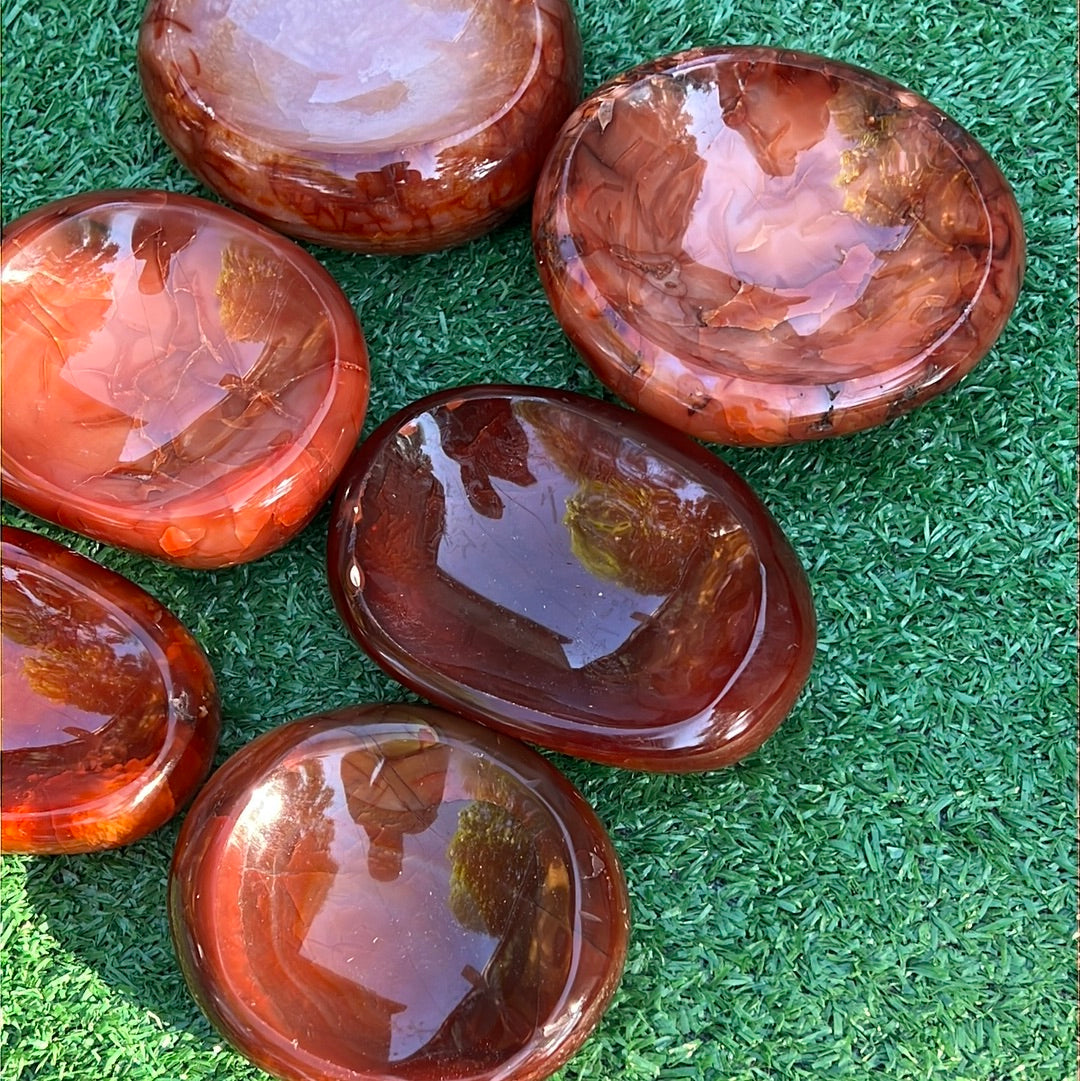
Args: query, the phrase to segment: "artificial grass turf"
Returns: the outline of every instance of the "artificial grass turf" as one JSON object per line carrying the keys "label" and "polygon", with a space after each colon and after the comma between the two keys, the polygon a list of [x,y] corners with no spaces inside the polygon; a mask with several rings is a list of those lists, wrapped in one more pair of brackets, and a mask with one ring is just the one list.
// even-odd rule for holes
{"label": "artificial grass turf", "polygon": [[[1075,13],[1070,4],[799,0],[779,7],[760,0],[626,0],[579,4],[589,89],[631,63],[697,43],[765,43],[805,49],[868,66],[922,93],[963,123],[989,150],[1014,185],[1028,231],[1029,269],[1022,299],[997,347],[958,388],[906,418],[845,440],[769,450],[718,450],[763,496],[810,570],[821,643],[808,688],[787,723],[761,751],[727,772],[684,778],[631,774],[552,756],[591,801],[613,835],[629,879],[635,926],[623,985],[598,1031],[560,1075],[566,1080],[864,1078],[1063,1081],[1075,1073],[1074,975],[1075,625]],[[2,860],[3,1078],[255,1079],[264,1075],[224,1047],[187,995],[170,949],[163,904],[175,822],[130,849],[92,856]],[[488,238],[440,255],[386,260],[315,249],[360,312],[373,358],[373,394],[365,431],[411,400],[446,385],[485,381],[533,382],[604,393],[567,345],[548,308],[532,265],[526,214]],[[4,217],[92,187],[154,186],[206,195],[160,143],[141,101],[132,58],[140,4],[7,0],[4,19]],[[278,721],[356,701],[403,697],[350,642],[333,612],[323,574],[326,511],[289,547],[251,566],[204,574],[177,570],[62,534],[5,505],[4,520],[48,532],[124,573],[170,605],[203,641],[221,681],[225,715],[220,760]]]}

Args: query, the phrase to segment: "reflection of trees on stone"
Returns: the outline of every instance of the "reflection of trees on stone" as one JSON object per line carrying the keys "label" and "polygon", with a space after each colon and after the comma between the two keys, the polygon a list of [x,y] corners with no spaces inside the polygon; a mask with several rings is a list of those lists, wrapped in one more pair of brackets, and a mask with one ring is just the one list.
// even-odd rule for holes
{"label": "reflection of trees on stone", "polygon": [[574,900],[560,835],[529,788],[493,763],[476,760],[464,786],[474,800],[462,810],[447,852],[451,862],[450,910],[465,929],[497,940],[491,958],[482,972],[465,972],[473,987],[425,1048],[424,1058],[432,1062],[447,1051],[457,1055],[464,1046],[475,1049],[479,1061],[496,1061],[527,1043],[534,1035],[536,1025],[549,1017],[565,988],[572,959]]}
{"label": "reflection of trees on stone", "polygon": [[873,333],[876,356],[912,355],[930,346],[946,328],[951,328],[967,310],[982,280],[992,236],[986,205],[965,162],[958,155],[949,124],[928,104],[899,100],[896,94],[851,81],[840,85],[833,106],[834,124],[852,143],[841,155],[837,183],[844,191],[843,211],[872,226],[905,226],[909,229],[887,268],[871,281],[859,304],[829,323],[829,337],[822,336],[821,355],[831,362],[857,357],[866,333]]}
{"label": "reflection of trees on stone", "polygon": [[[913,354],[925,348],[968,306],[989,239],[985,208],[972,179],[931,108],[891,88],[872,85],[847,71],[768,62],[716,65],[716,75],[726,125],[741,134],[767,177],[792,175],[801,154],[829,138],[837,155],[835,174],[814,181],[825,204],[841,193],[843,214],[804,211],[789,226],[802,230],[806,249],[820,248],[827,268],[835,258],[831,248],[839,246],[850,261],[831,275],[827,271],[803,286],[826,317],[813,336],[801,335],[801,355],[788,353],[787,315],[778,309],[767,328],[775,332],[770,348],[777,366],[782,363],[806,376],[808,359],[816,352],[824,366],[835,366],[819,378],[837,385],[845,368],[854,376],[864,368],[867,354],[862,342],[873,320],[874,356]],[[711,325],[747,325],[732,320],[733,311],[724,308],[722,320],[706,320]],[[759,346],[739,342],[744,359]],[[889,260],[885,271],[878,260]]]}
{"label": "reflection of trees on stone", "polygon": [[131,249],[134,257],[145,264],[139,278],[139,291],[145,294],[158,294],[166,288],[173,258],[191,243],[198,231],[194,215],[164,214],[149,210],[137,216],[131,232]]}
{"label": "reflection of trees on stone", "polygon": [[[302,402],[307,392],[316,403],[329,383],[334,354],[330,323],[308,284],[289,264],[241,243],[231,243],[224,248],[216,290],[222,327],[226,336],[219,346],[227,355],[233,341],[260,343],[264,346],[256,362],[238,372],[221,372],[217,384],[229,392],[211,416],[226,437],[235,440],[237,433],[272,415],[259,429],[265,434],[279,429],[282,434],[273,438],[283,443],[301,418],[311,413]],[[202,445],[213,439],[201,430],[192,437]],[[309,392],[305,391],[305,380],[315,377]]]}
{"label": "reflection of trees on stone", "polygon": [[[549,715],[585,719],[616,718],[625,725],[659,725],[704,707],[743,658],[757,618],[761,586],[758,559],[751,539],[725,501],[725,488],[701,477],[697,482],[653,448],[626,438],[621,427],[556,402],[516,394],[493,411],[491,399],[477,400],[473,417],[461,426],[461,449],[445,440],[460,462],[468,448],[486,463],[485,440],[492,440],[492,462],[501,475],[540,477],[567,491],[553,475],[558,470],[569,480],[571,506],[543,510],[567,518],[562,526],[584,565],[632,595],[623,607],[640,616],[622,623],[590,662],[572,668],[556,631],[514,613],[441,572],[436,561],[446,526],[446,496],[423,449],[419,423],[406,426],[375,460],[362,496],[363,534],[356,550],[357,568],[363,572],[363,603],[383,626],[392,626],[399,646],[438,674]],[[546,572],[575,590],[584,583],[580,568],[564,571],[565,558]],[[546,559],[552,547],[542,538],[522,537],[521,551],[528,559],[541,540]],[[494,452],[507,432],[509,447],[522,446],[501,464]],[[540,506],[548,486],[535,485],[522,503]],[[557,516],[543,527],[554,536],[559,528]]]}
{"label": "reflection of trees on stone", "polygon": [[[917,111],[898,108],[896,101],[853,82],[839,83],[831,106],[833,121],[838,131],[850,140],[850,148],[842,152],[837,183],[845,192],[843,210],[876,227],[912,224],[924,199],[927,184],[933,182],[927,168],[930,163],[925,152],[912,153],[912,138],[918,139],[922,120]],[[936,162],[934,172],[946,166],[946,174],[956,171],[956,163],[948,170],[948,162]]]}
{"label": "reflection of trees on stone", "polygon": [[832,106],[832,116],[837,129],[851,140],[851,148],[843,153],[838,183],[845,189],[844,210],[875,226],[920,225],[911,235],[911,244],[949,250],[954,246],[985,245],[988,239],[984,205],[969,170],[932,120],[932,110],[924,105],[901,105],[894,97],[852,81],[839,84]]}
{"label": "reflection of trees on stone", "polygon": [[438,410],[434,414],[440,430],[440,438],[443,451],[460,466],[462,483],[473,510],[485,517],[495,519],[502,517],[503,500],[492,484],[492,476],[522,487],[534,484],[535,480],[528,467],[529,441],[507,398],[469,399]]}
{"label": "reflection of trees on stone", "polygon": [[231,390],[221,407],[224,421],[236,424],[268,410],[282,415],[289,390],[309,375],[328,371],[332,355],[331,329],[325,312],[317,302],[310,285],[289,262],[267,256],[261,248],[233,241],[224,247],[216,288],[221,324],[226,336],[218,345],[224,356],[229,354],[232,342],[263,343],[263,352],[243,374],[225,374],[219,384]]}
{"label": "reflection of trees on stone", "polygon": [[85,350],[94,334],[101,329],[113,305],[113,284],[109,264],[116,258],[120,246],[112,240],[108,226],[89,220],[81,222],[68,222],[58,228],[55,244],[36,244],[36,258],[31,262],[25,254],[13,254],[4,285],[4,369],[32,361],[32,354],[41,354],[57,365]]}
{"label": "reflection of trees on stone", "polygon": [[510,931],[515,903],[522,893],[528,895],[536,884],[536,866],[531,834],[515,816],[503,807],[490,802],[476,801],[461,811],[457,829],[447,853],[452,863],[450,905],[455,917],[469,930],[501,938]]}
{"label": "reflection of trees on stone", "polygon": [[[111,618],[94,600],[61,589],[37,575],[5,573],[2,585],[3,639],[21,646],[17,663],[31,690],[51,702],[72,708],[71,726],[65,730],[70,739],[56,746],[5,751],[5,757],[32,772],[39,757],[43,769],[77,769],[90,772],[140,759],[150,760],[160,747],[168,710],[164,685],[153,658],[144,643]],[[88,714],[95,718],[95,730],[84,729]]]}
{"label": "reflection of trees on stone", "polygon": [[[723,413],[713,375],[775,380],[779,372],[793,383],[839,383],[872,374],[884,356],[914,355],[929,347],[965,314],[986,260],[989,234],[985,208],[946,121],[928,107],[838,66],[789,64],[764,56],[743,62],[724,57],[672,74],[658,71],[615,91],[582,127],[566,183],[565,215],[545,255],[554,265],[575,251],[566,273],[602,300],[636,386],[666,372],[664,354],[696,358],[691,373],[669,389],[691,412]],[[735,138],[747,160],[732,163],[724,140]],[[866,333],[873,333],[875,348],[865,350]],[[701,142],[686,130],[691,118]],[[647,102],[650,108],[634,109],[629,101]]]}
{"label": "reflection of trees on stone", "polygon": [[[570,534],[572,552],[595,577],[641,594],[664,595],[672,593],[698,562],[730,557],[749,542],[731,515],[716,499],[709,499],[698,489],[687,492],[687,478],[671,468],[666,470],[654,459],[639,461],[617,435],[601,430],[573,411],[553,408],[542,402],[525,400],[518,408],[555,464],[579,486],[567,500],[563,521]],[[738,542],[733,548],[730,535],[737,534]]]}
{"label": "reflection of trees on stone", "polygon": [[377,881],[392,881],[401,874],[405,835],[423,833],[435,821],[442,801],[451,748],[441,743],[423,743],[403,739],[347,753],[343,756],[340,769],[341,781],[349,813],[355,822],[363,828],[369,839],[368,870]]}
{"label": "reflection of trees on stone", "polygon": [[612,681],[611,693],[619,684],[637,688],[635,696],[665,698],[673,704],[683,697],[703,701],[727,678],[744,656],[756,618],[760,586],[758,557],[749,535],[720,498],[708,497],[680,471],[624,442],[619,434],[590,423],[583,415],[534,400],[521,402],[518,407],[530,430],[558,467],[579,486],[567,501],[564,523],[570,533],[572,550],[590,572],[629,591],[666,598],[649,619],[644,619],[619,651],[584,666],[582,673]]}
{"label": "reflection of trees on stone", "polygon": [[639,480],[615,477],[610,482],[586,481],[567,501],[564,522],[570,532],[572,552],[596,578],[615,582],[642,594],[664,595],[675,589],[686,565],[710,534],[695,503],[688,503],[676,493]]}
{"label": "reflection of trees on stone", "polygon": [[206,776],[217,740],[219,707],[212,673],[204,654],[175,616],[133,583],[42,536],[5,526],[3,531],[2,622],[3,684],[3,750],[0,767],[4,809],[3,840],[15,851],[45,853],[86,851],[133,842],[166,821]]}
{"label": "reflection of trees on stone", "polygon": [[[329,383],[332,357],[331,329],[325,312],[317,311],[310,286],[289,266],[240,241],[225,246],[215,288],[222,331],[215,330],[197,302],[185,316],[197,324],[202,337],[197,347],[172,350],[153,372],[138,372],[139,388],[152,386],[154,393],[139,394],[131,409],[152,430],[157,414],[179,395],[196,398],[205,392],[205,406],[173,438],[152,447],[145,455],[127,459],[111,473],[137,476],[172,475],[193,464],[213,464],[224,458],[233,469],[266,456],[268,447],[288,446],[306,412],[302,399],[309,379],[312,401],[319,401]],[[233,350],[237,342],[262,344],[262,351],[252,364],[242,363]],[[193,327],[183,326],[177,333],[188,333]]]}
{"label": "reflection of trees on stone", "polygon": [[244,243],[230,242],[222,251],[220,271],[215,291],[218,299],[221,323],[227,335],[235,341],[266,341],[267,324],[273,322],[283,304],[287,302],[287,283],[283,281],[285,265],[278,259],[271,258],[263,248]]}
{"label": "reflection of trees on stone", "polygon": [[[543,818],[537,816],[536,802],[529,789],[502,768],[482,758],[471,761],[464,787],[473,800],[459,814],[458,825],[447,851],[452,866],[450,904],[455,916],[467,929],[499,938],[529,936],[545,878],[552,878],[541,866],[553,853],[546,851]],[[550,904],[551,911],[558,912],[558,904]]]}

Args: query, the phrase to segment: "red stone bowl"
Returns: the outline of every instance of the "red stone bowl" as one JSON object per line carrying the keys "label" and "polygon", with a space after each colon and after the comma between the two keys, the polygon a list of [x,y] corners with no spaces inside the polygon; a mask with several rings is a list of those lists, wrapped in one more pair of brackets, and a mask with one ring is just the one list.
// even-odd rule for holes
{"label": "red stone bowl", "polygon": [[815,647],[815,612],[803,568],[774,520],[749,487],[712,453],[665,425],[610,404],[563,391],[528,387],[479,386],[441,391],[399,412],[365,440],[343,472],[332,512],[328,558],[330,585],[340,614],[356,640],[387,672],[430,701],[528,741],[607,764],[665,772],[703,771],[727,765],[756,750],[789,713],[807,678]]}
{"label": "red stone bowl", "polygon": [[174,614],[129,580],[43,536],[4,525],[2,532],[2,675],[0,679],[0,847],[6,852],[49,854],[97,851],[133,843],[165,823],[186,804],[208,773],[217,744],[220,710],[214,675],[202,648]]}
{"label": "red stone bowl", "polygon": [[179,836],[170,878],[169,909],[174,942],[187,984],[213,1023],[240,1052],[277,1077],[298,1081],[539,1081],[567,1062],[599,1021],[620,979],[628,941],[628,898],[620,863],[602,826],[582,796],[546,760],[513,739],[429,708],[406,704],[347,708],[297,721],[270,731],[236,753],[215,773],[193,805]]}
{"label": "red stone bowl", "polygon": [[972,369],[999,336],[1021,289],[1025,247],[1019,211],[1008,185],[987,153],[957,124],[921,97],[875,74],[815,56],[759,47],[725,47],[682,52],[634,68],[597,91],[576,110],[560,133],[538,184],[533,221],[535,250],[542,280],[557,317],[574,345],[600,379],[627,402],[694,436],[727,444],[778,444],[849,433],[888,421],[944,391]]}
{"label": "red stone bowl", "polygon": [[271,226],[296,237],[341,248],[378,253],[425,252],[461,243],[492,229],[531,197],[539,170],[558,129],[581,96],[581,48],[569,0],[341,0],[329,6],[269,0],[256,4],[222,4],[215,0],[149,0],[138,39],[138,64],[146,99],[160,131],[181,161],[212,190]]}
{"label": "red stone bowl", "polygon": [[0,266],[2,325],[0,464],[4,498],[58,525],[143,555],[194,568],[217,568],[256,559],[288,542],[315,515],[356,442],[367,406],[369,373],[365,342],[350,303],[323,266],[295,244],[233,211],[199,199],[153,191],[112,191],[75,196],[31,212],[5,228]]}

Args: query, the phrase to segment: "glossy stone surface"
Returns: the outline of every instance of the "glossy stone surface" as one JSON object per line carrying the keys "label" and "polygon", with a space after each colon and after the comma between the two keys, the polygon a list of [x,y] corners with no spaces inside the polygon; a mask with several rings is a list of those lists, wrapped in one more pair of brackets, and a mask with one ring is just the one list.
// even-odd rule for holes
{"label": "glossy stone surface", "polygon": [[957,124],[913,92],[863,70],[809,55],[752,46],[683,52],[633,69],[597,91],[569,118],[544,169],[534,204],[534,240],[541,276],[559,322],[595,374],[627,402],[695,436],[730,444],[775,444],[849,433],[900,415],[952,386],[976,364],[998,337],[1016,301],[1024,268],[1024,236],[1018,209],[1008,185],[984,150]]}
{"label": "glossy stone surface", "polygon": [[132,843],[168,821],[190,798],[209,770],[218,739],[219,707],[213,672],[201,647],[173,614],[131,581],[45,537],[7,526],[2,529],[0,724],[0,846],[6,852],[42,854],[89,852]]}
{"label": "glossy stone surface", "polygon": [[347,708],[297,721],[268,732],[232,756],[207,784],[185,820],[176,849],[170,883],[170,918],[178,957],[191,990],[214,1024],[241,1052],[275,1076],[290,1079],[532,1081],[548,1076],[571,1056],[599,1020],[619,980],[628,942],[628,908],[625,882],[610,840],[586,801],[551,765],[519,742],[430,708],[405,704]]}
{"label": "glossy stone surface", "polygon": [[466,241],[494,227],[531,197],[542,162],[561,124],[580,99],[582,51],[568,0],[340,0],[315,10],[289,0],[221,3],[217,0],[149,0],[139,40],[138,57],[144,92],[158,127],[181,161],[214,191],[277,229],[315,242],[367,252],[396,253],[430,251]]}
{"label": "glossy stone surface", "polygon": [[387,672],[431,701],[529,741],[596,761],[658,771],[706,770],[731,763],[760,746],[788,713],[805,681],[815,646],[815,618],[804,572],[778,527],[750,489],[715,456],[663,425],[606,403],[547,388],[479,387],[443,391],[404,410],[366,439],[344,471],[333,509],[329,549],[330,583],[340,614],[357,640]]}
{"label": "glossy stone surface", "polygon": [[194,568],[217,568],[258,558],[288,542],[314,516],[355,444],[367,405],[369,359],[353,309],[329,274],[298,246],[238,214],[202,200],[160,192],[120,191],[87,194],[51,204],[21,218],[5,229],[0,272],[2,295],[2,479],[5,498],[60,526],[142,554]]}

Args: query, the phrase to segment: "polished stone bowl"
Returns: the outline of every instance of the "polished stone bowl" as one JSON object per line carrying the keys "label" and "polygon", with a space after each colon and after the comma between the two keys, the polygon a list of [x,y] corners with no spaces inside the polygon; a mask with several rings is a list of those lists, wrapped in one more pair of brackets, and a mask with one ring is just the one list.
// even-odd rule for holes
{"label": "polished stone bowl", "polygon": [[759,47],[728,47],[681,52],[634,68],[598,90],[571,115],[545,164],[534,205],[534,242],[540,273],[555,313],[572,342],[600,379],[629,403],[699,438],[738,445],[787,443],[858,431],[898,416],[954,385],[985,355],[1000,333],[1017,299],[1024,268],[1024,231],[1012,192],[991,158],[967,132],[920,96],[872,73],[820,57]]}
{"label": "polished stone bowl", "polygon": [[253,561],[283,546],[307,525],[328,493],[360,433],[368,399],[369,365],[365,339],[350,303],[329,273],[297,244],[214,202],[162,191],[120,190],[84,193],[36,209],[7,225],[0,263],[0,415],[0,475],[5,499],[65,529],[151,557],[194,569],[215,569]]}
{"label": "polished stone bowl", "polygon": [[482,385],[444,390],[414,403],[387,420],[361,445],[342,473],[333,506],[328,547],[329,582],[339,612],[355,640],[387,672],[430,702],[551,750],[612,765],[665,772],[693,772],[724,768],[758,749],[788,715],[806,682],[816,646],[815,613],[807,579],[797,555],[759,498],[720,458],[660,423],[605,402],[556,389]]}
{"label": "polished stone bowl", "polygon": [[0,699],[0,850],[39,856],[96,852],[134,843],[168,822],[192,797],[209,772],[218,741],[221,702],[208,656],[179,618],[132,581],[46,537],[5,524],[0,531],[2,688]]}
{"label": "polished stone bowl", "polygon": [[550,763],[518,741],[429,707],[400,704],[351,707],[278,726],[242,748],[217,771],[191,807],[178,840],[170,878],[170,922],[177,952],[187,984],[215,1026],[240,1052],[276,1077],[298,1081],[540,1081],[566,1063],[597,1024],[618,984],[626,954],[629,928],[627,886],[612,844],[586,800]]}
{"label": "polished stone bowl", "polygon": [[560,126],[580,98],[582,71],[580,39],[569,0],[444,0],[438,4],[417,0],[340,0],[315,6],[280,0],[224,5],[215,0],[148,0],[138,43],[139,70],[148,106],[162,134],[182,162],[215,192],[272,227],[308,241],[372,253],[424,252],[459,244],[495,227],[531,197],[539,170]]}

